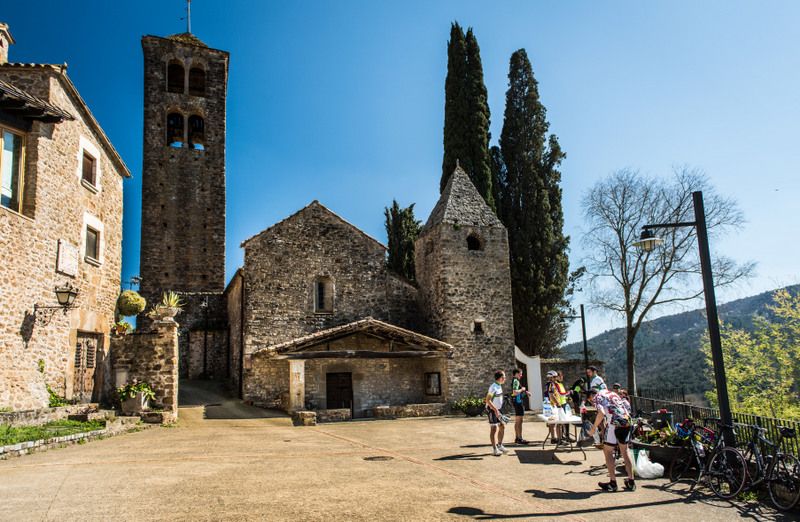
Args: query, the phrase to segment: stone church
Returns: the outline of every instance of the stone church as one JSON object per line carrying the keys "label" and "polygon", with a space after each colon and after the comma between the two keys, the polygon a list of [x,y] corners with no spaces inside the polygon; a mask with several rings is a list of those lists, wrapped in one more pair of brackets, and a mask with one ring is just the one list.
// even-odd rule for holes
{"label": "stone church", "polygon": [[441,403],[469,395],[483,396],[496,368],[509,369],[515,364],[507,232],[460,167],[454,171],[416,242],[416,283],[409,282],[387,268],[387,248],[317,201],[243,242],[244,264],[224,288],[225,204],[225,106],[229,55],[208,47],[191,33],[167,37],[143,37],[145,75],[143,199],[142,208],[141,292],[152,302],[164,290],[178,291],[187,302],[185,313],[179,316],[181,373],[185,377],[210,377],[229,380],[242,398],[260,405],[288,410],[349,410],[353,417],[373,416],[380,407]]}

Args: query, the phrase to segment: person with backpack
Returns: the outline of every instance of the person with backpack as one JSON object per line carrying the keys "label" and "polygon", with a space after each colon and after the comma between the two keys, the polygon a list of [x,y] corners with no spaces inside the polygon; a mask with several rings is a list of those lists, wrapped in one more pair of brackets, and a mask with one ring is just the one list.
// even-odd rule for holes
{"label": "person with backpack", "polygon": [[636,489],[633,472],[633,465],[628,452],[628,444],[631,436],[632,426],[631,418],[621,398],[616,393],[606,390],[598,390],[593,388],[588,391],[588,396],[597,409],[597,413],[594,424],[590,427],[588,435],[592,436],[602,422],[606,421],[603,449],[609,476],[609,482],[599,482],[598,485],[603,491],[614,492],[618,490],[615,471],[614,449],[618,447],[623,457],[627,476],[624,482],[625,489],[631,491]]}
{"label": "person with backpack", "polygon": [[511,401],[514,407],[515,417],[515,444],[526,445],[530,443],[522,437],[522,427],[525,411],[523,399],[527,393],[528,398],[532,395],[525,388],[521,386],[521,379],[524,372],[519,368],[515,368],[512,373],[512,386]]}
{"label": "person with backpack", "polygon": [[503,406],[503,394],[502,385],[506,379],[504,370],[497,370],[494,375],[495,381],[490,385],[485,398],[485,404],[490,427],[490,440],[492,447],[494,456],[499,456],[509,451],[503,445],[505,423],[507,419],[500,410]]}

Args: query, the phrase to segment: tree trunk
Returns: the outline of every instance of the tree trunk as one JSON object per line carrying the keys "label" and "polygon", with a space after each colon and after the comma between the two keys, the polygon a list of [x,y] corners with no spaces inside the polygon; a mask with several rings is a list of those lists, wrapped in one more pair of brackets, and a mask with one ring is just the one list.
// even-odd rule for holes
{"label": "tree trunk", "polygon": [[634,342],[635,332],[632,326],[628,326],[626,329],[626,343],[627,365],[627,388],[630,395],[636,395],[635,359]]}

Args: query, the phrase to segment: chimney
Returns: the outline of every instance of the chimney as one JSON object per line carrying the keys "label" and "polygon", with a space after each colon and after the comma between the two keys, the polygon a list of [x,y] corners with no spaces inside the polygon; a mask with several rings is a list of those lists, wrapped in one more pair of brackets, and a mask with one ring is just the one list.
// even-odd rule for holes
{"label": "chimney", "polygon": [[8,24],[0,22],[0,65],[4,64],[8,62],[9,47],[16,42],[15,41],[9,30]]}

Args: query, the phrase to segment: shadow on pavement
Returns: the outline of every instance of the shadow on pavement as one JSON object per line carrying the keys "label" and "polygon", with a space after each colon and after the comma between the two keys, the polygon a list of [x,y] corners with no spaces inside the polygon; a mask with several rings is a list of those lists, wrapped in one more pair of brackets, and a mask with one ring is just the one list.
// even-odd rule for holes
{"label": "shadow on pavement", "polygon": [[483,460],[483,456],[484,457],[493,455],[490,453],[483,454],[468,453],[460,454],[446,456],[437,458],[432,460],[439,461],[451,461],[474,460]]}
{"label": "shadow on pavement", "polygon": [[516,455],[520,463],[525,464],[543,464],[547,465],[552,464],[559,464],[573,466],[582,465],[582,462],[574,460],[566,461],[561,460],[560,456],[551,450],[531,449],[516,449]]}
{"label": "shadow on pavement", "polygon": [[560,489],[546,492],[542,490],[531,489],[524,492],[529,493],[538,499],[557,500],[585,500],[603,492],[599,490],[585,492],[577,492]]}
{"label": "shadow on pavement", "polygon": [[231,396],[222,384],[214,381],[200,380],[182,380],[179,384],[179,407],[204,407],[204,418],[210,420],[233,419],[282,418],[288,417],[286,413],[276,410],[270,410],[248,405],[239,399]]}

